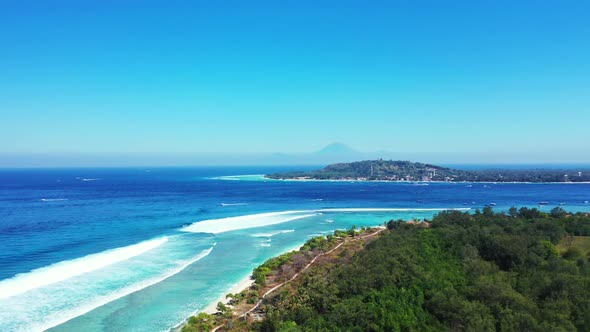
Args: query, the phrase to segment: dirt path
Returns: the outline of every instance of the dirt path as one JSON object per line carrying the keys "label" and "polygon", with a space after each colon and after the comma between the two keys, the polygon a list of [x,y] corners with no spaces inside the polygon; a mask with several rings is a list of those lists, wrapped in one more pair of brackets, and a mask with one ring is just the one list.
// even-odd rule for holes
{"label": "dirt path", "polygon": [[[266,297],[278,289],[282,287],[286,284],[296,279],[300,274],[304,272],[309,268],[316,262],[318,258],[330,254],[339,248],[348,241],[345,238],[345,240],[329,251],[318,255],[311,260],[302,270],[297,273],[290,279],[277,285],[266,292],[262,296],[258,302],[249,310],[234,319],[239,319],[245,317],[257,309],[262,303]],[[361,236],[358,238],[350,240],[351,241],[359,240],[368,238],[376,235],[387,228],[383,227],[373,233],[367,235]],[[226,324],[215,327],[211,332],[215,332],[219,329]]]}

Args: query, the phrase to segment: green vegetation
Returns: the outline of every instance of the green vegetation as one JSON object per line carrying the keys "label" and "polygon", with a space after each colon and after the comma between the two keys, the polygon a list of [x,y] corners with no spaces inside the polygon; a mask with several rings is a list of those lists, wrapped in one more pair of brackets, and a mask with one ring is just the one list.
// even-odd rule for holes
{"label": "green vegetation", "polygon": [[590,257],[590,236],[566,236],[561,240],[557,246],[557,248],[562,255],[570,257],[577,256],[581,256]]}
{"label": "green vegetation", "polygon": [[[186,325],[182,328],[182,332],[209,331],[218,326],[224,326],[220,331],[248,331],[252,329],[247,321],[237,320],[234,316],[236,308],[241,307],[250,309],[252,304],[256,304],[263,294],[268,290],[278,284],[289,280],[297,273],[301,271],[311,262],[313,258],[332,249],[348,238],[359,239],[358,235],[362,235],[368,232],[372,233],[376,229],[364,228],[357,229],[354,225],[350,230],[337,230],[332,234],[311,238],[297,251],[293,251],[268,260],[253,271],[253,277],[255,284],[248,289],[236,294],[229,294],[225,297],[230,299],[228,305],[221,302],[217,304],[217,313],[213,315],[202,313],[190,318]],[[293,326],[290,322],[280,324],[282,331],[286,331]],[[356,251],[361,249],[362,245],[350,246],[350,256]],[[359,241],[350,241],[349,244],[356,243],[360,245]]]}
{"label": "green vegetation", "polygon": [[403,161],[372,160],[349,163],[342,163],[330,165],[323,169],[309,172],[298,172],[280,173],[267,175],[268,178],[277,179],[295,179],[300,178],[324,180],[376,180],[399,181],[458,181],[481,182],[585,182],[590,181],[590,170],[546,170],[542,169],[522,170],[493,169],[487,170],[463,170],[447,168],[435,165]]}
{"label": "green vegetation", "polygon": [[356,227],[352,227],[349,231],[335,230],[334,235],[330,234],[326,236],[318,236],[310,239],[301,247],[299,251],[293,251],[270,259],[255,269],[252,276],[258,286],[264,286],[269,275],[276,272],[282,267],[289,265],[293,265],[293,271],[302,269],[312,257],[331,248],[337,243],[339,238],[343,238],[356,235]]}
{"label": "green vegetation", "polygon": [[302,246],[300,250],[305,251],[318,251],[323,252],[328,250],[335,245],[339,238],[348,236],[348,232],[346,236],[338,236],[344,231],[335,231],[334,233],[339,235],[331,235],[314,237],[309,240]]}
{"label": "green vegetation", "polygon": [[267,278],[270,273],[277,270],[281,266],[289,262],[293,256],[297,254],[297,251],[293,251],[270,259],[255,269],[254,270],[252,276],[256,284],[261,286],[265,284]]}
{"label": "green vegetation", "polygon": [[[241,326],[239,330],[272,331],[577,331],[588,331],[590,326],[590,263],[584,251],[589,240],[578,236],[590,236],[590,217],[586,214],[570,215],[557,210],[547,214],[531,208],[511,209],[509,213],[494,213],[490,207],[472,214],[453,211],[443,212],[434,217],[427,229],[398,221],[386,223],[389,230],[368,244],[348,260],[329,261],[315,265],[304,273],[290,291],[284,290],[264,302],[267,317],[246,327]],[[568,248],[566,240],[569,235],[578,235]]]}
{"label": "green vegetation", "polygon": [[217,324],[216,317],[205,313],[199,313],[197,316],[190,317],[186,325],[182,327],[182,332],[194,332],[211,331]]}

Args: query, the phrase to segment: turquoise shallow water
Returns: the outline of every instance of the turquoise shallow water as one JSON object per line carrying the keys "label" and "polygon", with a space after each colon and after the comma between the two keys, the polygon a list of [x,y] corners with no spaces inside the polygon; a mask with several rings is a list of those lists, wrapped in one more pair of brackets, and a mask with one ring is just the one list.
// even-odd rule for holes
{"label": "turquoise shallow water", "polygon": [[[271,226],[240,230],[215,235],[215,246],[209,255],[191,265],[179,273],[153,286],[110,303],[100,308],[91,314],[82,316],[52,330],[59,331],[68,331],[86,329],[90,326],[106,331],[125,330],[150,330],[154,327],[165,329],[183,320],[189,315],[215,301],[229,289],[250,274],[253,268],[271,257],[299,246],[310,237],[328,233],[338,228],[348,228],[354,224],[358,226],[379,224],[388,218],[395,217],[406,218],[420,216],[429,216],[433,213],[369,213],[345,215],[336,213],[328,213]],[[192,237],[192,233],[180,236]]]}
{"label": "turquoise shallow water", "polygon": [[9,309],[0,312],[0,325],[3,331],[32,331],[50,328],[54,331],[165,331],[217,299],[266,259],[299,246],[308,238],[352,226],[374,226],[391,219],[429,218],[440,208],[479,208],[494,201],[501,210],[513,205],[536,206],[540,200],[551,203],[541,208],[548,210],[558,204],[569,210],[589,211],[590,185],[464,184],[412,184],[260,181],[260,177],[226,178],[222,176],[267,173],[278,169],[251,168],[199,169],[108,169],[0,171],[0,268],[0,307]]}

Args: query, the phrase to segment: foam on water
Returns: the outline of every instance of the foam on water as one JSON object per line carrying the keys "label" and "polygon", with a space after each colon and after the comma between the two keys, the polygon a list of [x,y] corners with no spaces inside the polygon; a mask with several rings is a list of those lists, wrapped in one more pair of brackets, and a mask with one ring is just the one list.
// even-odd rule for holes
{"label": "foam on water", "polygon": [[66,201],[69,199],[65,198],[42,198],[39,200],[45,202],[62,201]]}
{"label": "foam on water", "polygon": [[264,174],[253,174],[249,175],[237,175],[223,176],[213,177],[209,179],[216,180],[220,180],[239,181],[244,181],[242,180],[251,181],[261,181],[268,180],[265,176]]}
{"label": "foam on water", "polygon": [[227,218],[206,220],[194,223],[181,229],[183,232],[202,233],[209,233],[216,234],[230,231],[260,227],[283,223],[287,222],[320,215],[323,213],[352,213],[365,212],[369,213],[374,212],[408,212],[412,211],[421,212],[450,210],[467,211],[472,210],[469,208],[331,208],[327,209],[308,210],[298,211],[287,211],[247,215]]}
{"label": "foam on water", "polygon": [[312,211],[286,211],[281,212],[265,213],[241,216],[218,219],[207,220],[194,223],[181,229],[182,231],[196,233],[211,233],[216,234],[236,230],[253,228],[277,224],[315,216],[318,214]]}
{"label": "foam on water", "polygon": [[257,233],[250,235],[253,237],[271,237],[280,234],[291,233],[295,231],[294,229],[289,229],[291,230],[281,230],[273,232],[263,233]]}
{"label": "foam on water", "polygon": [[[4,326],[9,331],[42,331],[54,327],[91,311],[108,303],[161,282],[179,273],[192,264],[205,257],[211,253],[215,245],[185,260],[181,261],[172,258],[172,262],[164,270],[159,270],[159,267],[144,265],[148,261],[139,260],[131,267],[122,266],[117,269],[92,276],[92,274],[75,277],[68,281],[32,291],[22,295],[0,300],[0,305],[18,309],[10,316],[0,312],[0,326]],[[159,257],[164,261],[169,261],[164,257]],[[141,271],[142,267],[146,267],[146,271]]]}
{"label": "foam on water", "polygon": [[59,262],[45,267],[34,270],[28,273],[19,274],[12,278],[0,281],[0,299],[9,297],[58,282],[66,280],[79,275],[94,271],[144,253],[157,247],[168,241],[167,237],[151,240],[125,247],[113,249],[72,260]]}

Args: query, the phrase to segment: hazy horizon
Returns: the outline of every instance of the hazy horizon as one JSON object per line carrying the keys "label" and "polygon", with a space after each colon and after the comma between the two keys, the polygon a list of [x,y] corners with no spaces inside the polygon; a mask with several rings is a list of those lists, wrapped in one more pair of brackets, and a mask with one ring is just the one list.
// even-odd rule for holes
{"label": "hazy horizon", "polygon": [[369,152],[359,151],[341,143],[335,143],[318,150],[305,153],[232,153],[154,154],[63,154],[53,155],[49,154],[39,155],[32,154],[12,155],[0,155],[0,168],[47,168],[90,167],[166,167],[233,166],[321,166],[334,163],[376,159],[399,160],[405,160],[449,166],[473,167],[477,168],[488,167],[526,168],[543,167],[543,168],[578,167],[590,168],[590,163],[582,160],[571,160],[563,159],[557,162],[544,159],[535,159],[532,155],[522,154],[498,156],[487,159],[480,154],[404,154],[387,151]]}
{"label": "hazy horizon", "polygon": [[590,163],[590,81],[587,15],[590,5],[582,2],[553,3],[499,1],[487,3],[469,1],[445,2],[435,1],[369,4],[354,1],[320,5],[312,2],[174,2],[85,3],[65,0],[51,3],[4,3],[0,12],[0,26],[11,33],[0,34],[0,42],[5,46],[0,56],[0,167],[31,167],[37,165],[193,165],[306,164],[338,160],[307,156],[333,142],[343,142],[366,156],[443,163]]}

